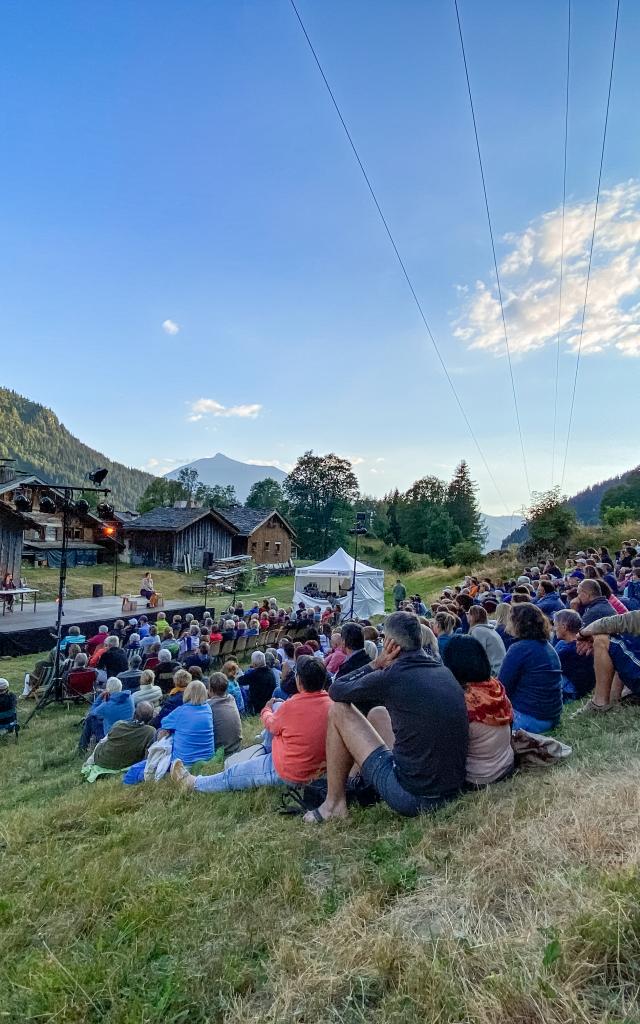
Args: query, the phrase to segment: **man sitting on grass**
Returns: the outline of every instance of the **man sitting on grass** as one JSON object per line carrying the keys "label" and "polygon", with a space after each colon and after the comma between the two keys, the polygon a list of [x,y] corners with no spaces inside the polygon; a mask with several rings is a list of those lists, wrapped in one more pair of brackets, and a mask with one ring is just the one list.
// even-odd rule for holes
{"label": "man sitting on grass", "polygon": [[[326,801],[318,808],[304,816],[307,823],[347,817],[346,784],[354,763],[359,765],[364,781],[375,788],[384,801],[396,812],[408,816],[435,809],[459,794],[464,789],[469,729],[464,692],[449,669],[422,649],[421,623],[414,614],[400,611],[392,614],[386,619],[384,647],[375,662],[332,683],[328,693],[335,703],[330,710],[326,752],[328,789]],[[377,704],[366,718],[353,704],[365,701]]]}
{"label": "man sitting on grass", "polygon": [[171,775],[183,788],[200,792],[219,792],[248,789],[257,787],[307,783],[323,773],[325,766],[325,750],[329,710],[331,702],[325,688],[328,678],[324,665],[316,658],[303,656],[296,662],[296,679],[297,693],[274,710],[274,699],[269,700],[261,713],[262,724],[272,737],[272,749],[243,761],[239,761],[217,774],[192,776],[179,758],[173,762]]}
{"label": "man sitting on grass", "polygon": [[594,695],[577,713],[595,713],[608,711],[621,697],[640,698],[640,611],[630,611],[625,614],[606,616],[583,626],[578,639],[593,645],[593,653],[596,683]]}
{"label": "man sitting on grass", "polygon": [[156,730],[150,723],[154,715],[154,708],[150,703],[143,701],[136,706],[133,719],[128,721],[120,720],[113,725],[107,736],[96,745],[93,757],[94,765],[111,770],[120,770],[128,767],[145,758],[149,748],[155,739]]}

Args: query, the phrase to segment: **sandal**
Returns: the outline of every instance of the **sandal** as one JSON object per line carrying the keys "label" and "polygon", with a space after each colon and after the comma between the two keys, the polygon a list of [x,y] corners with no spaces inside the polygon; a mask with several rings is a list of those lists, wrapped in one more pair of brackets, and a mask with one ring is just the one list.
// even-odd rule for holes
{"label": "sandal", "polygon": [[613,704],[609,703],[602,705],[598,704],[591,698],[571,716],[576,717],[584,715],[599,714],[605,713],[611,710]]}

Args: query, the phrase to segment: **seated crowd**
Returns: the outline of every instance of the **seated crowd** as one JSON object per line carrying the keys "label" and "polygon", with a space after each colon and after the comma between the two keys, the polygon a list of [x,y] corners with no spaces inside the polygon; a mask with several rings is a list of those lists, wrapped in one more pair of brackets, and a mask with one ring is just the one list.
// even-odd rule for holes
{"label": "seated crowd", "polygon": [[[86,641],[73,626],[68,632],[64,669],[69,690],[94,698],[83,725],[80,748],[89,753],[91,770],[110,772],[142,767],[158,740],[169,748],[167,767],[174,781],[189,791],[211,793],[259,787],[320,785],[323,799],[304,815],[309,824],[347,816],[347,798],[355,785],[363,786],[401,815],[411,816],[443,805],[465,791],[508,779],[514,769],[514,731],[543,734],[558,726],[564,702],[591,695],[579,712],[605,712],[615,703],[640,702],[640,563],[635,542],[628,543],[614,560],[606,550],[578,552],[562,571],[553,561],[530,566],[516,580],[466,578],[458,587],[446,588],[430,608],[417,611],[412,597],[378,627],[366,622],[317,621],[312,609],[300,637],[300,617],[266,598],[257,613],[269,622],[283,621],[272,646],[252,652],[246,668],[233,656],[212,655],[212,644],[224,643],[224,633],[243,635],[256,611],[237,605],[216,622],[206,615],[201,624],[190,616],[170,624],[162,612],[153,626],[145,616],[102,628]],[[260,715],[263,730],[258,743],[242,748],[243,715]],[[214,775],[201,769],[221,750],[225,767]]]}

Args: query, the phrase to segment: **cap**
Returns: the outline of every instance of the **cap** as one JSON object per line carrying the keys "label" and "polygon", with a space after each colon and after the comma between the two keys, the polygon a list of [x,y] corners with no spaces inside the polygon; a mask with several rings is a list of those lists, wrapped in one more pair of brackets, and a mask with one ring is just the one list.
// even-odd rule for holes
{"label": "cap", "polygon": [[136,625],[138,624],[137,619],[133,618],[132,618],[128,620],[128,624],[131,625]]}
{"label": "cap", "polygon": [[8,680],[4,678],[0,678],[0,692],[5,692],[3,691],[9,690],[9,684]]}

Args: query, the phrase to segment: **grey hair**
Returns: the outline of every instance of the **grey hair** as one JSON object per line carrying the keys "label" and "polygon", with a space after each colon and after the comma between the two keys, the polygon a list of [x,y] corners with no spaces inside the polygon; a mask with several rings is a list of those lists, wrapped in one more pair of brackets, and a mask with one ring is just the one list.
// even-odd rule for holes
{"label": "grey hair", "polygon": [[398,644],[403,651],[413,651],[420,650],[423,644],[421,623],[416,615],[408,612],[400,611],[389,615],[385,622],[385,636]]}
{"label": "grey hair", "polygon": [[140,641],[140,637],[138,633],[132,633],[129,638],[129,643],[139,643]]}
{"label": "grey hair", "polygon": [[228,619],[224,622],[224,626],[225,630],[231,629],[235,629],[236,624],[234,620],[232,619]]}
{"label": "grey hair", "polygon": [[598,582],[598,581],[588,578],[581,581],[578,587],[578,589],[589,594],[594,598],[602,596],[602,591]]}
{"label": "grey hair", "polygon": [[107,680],[106,687],[106,693],[114,693],[122,691],[122,681],[115,677],[111,677]]}
{"label": "grey hair", "polygon": [[101,634],[108,633],[108,626],[104,625],[101,625],[98,630],[98,633]]}
{"label": "grey hair", "polygon": [[149,701],[140,701],[136,706],[134,714],[134,719],[140,722],[145,723],[150,722],[156,713],[153,706]]}
{"label": "grey hair", "polygon": [[571,609],[564,609],[556,612],[554,616],[554,624],[560,624],[573,632],[579,632],[582,626],[582,621],[580,615],[575,611]]}
{"label": "grey hair", "polygon": [[364,648],[369,657],[372,662],[377,658],[378,651],[375,643],[371,640],[364,640]]}
{"label": "grey hair", "polygon": [[265,663],[267,667],[272,668],[276,665],[276,657],[273,651],[269,649],[265,653]]}
{"label": "grey hair", "polygon": [[74,660],[74,668],[85,668],[88,663],[88,657],[85,653],[81,653],[77,654]]}
{"label": "grey hair", "polygon": [[266,661],[264,653],[260,651],[254,651],[251,656],[251,664],[256,667],[265,667]]}
{"label": "grey hair", "polygon": [[429,626],[421,622],[420,626],[422,639],[422,647],[434,656],[439,657],[439,646],[435,635]]}
{"label": "grey hair", "polygon": [[166,648],[162,648],[158,653],[158,657],[160,662],[171,662],[171,652]]}
{"label": "grey hair", "polygon": [[119,637],[111,635],[107,637],[105,641],[105,646],[109,648],[115,648],[119,647]]}

